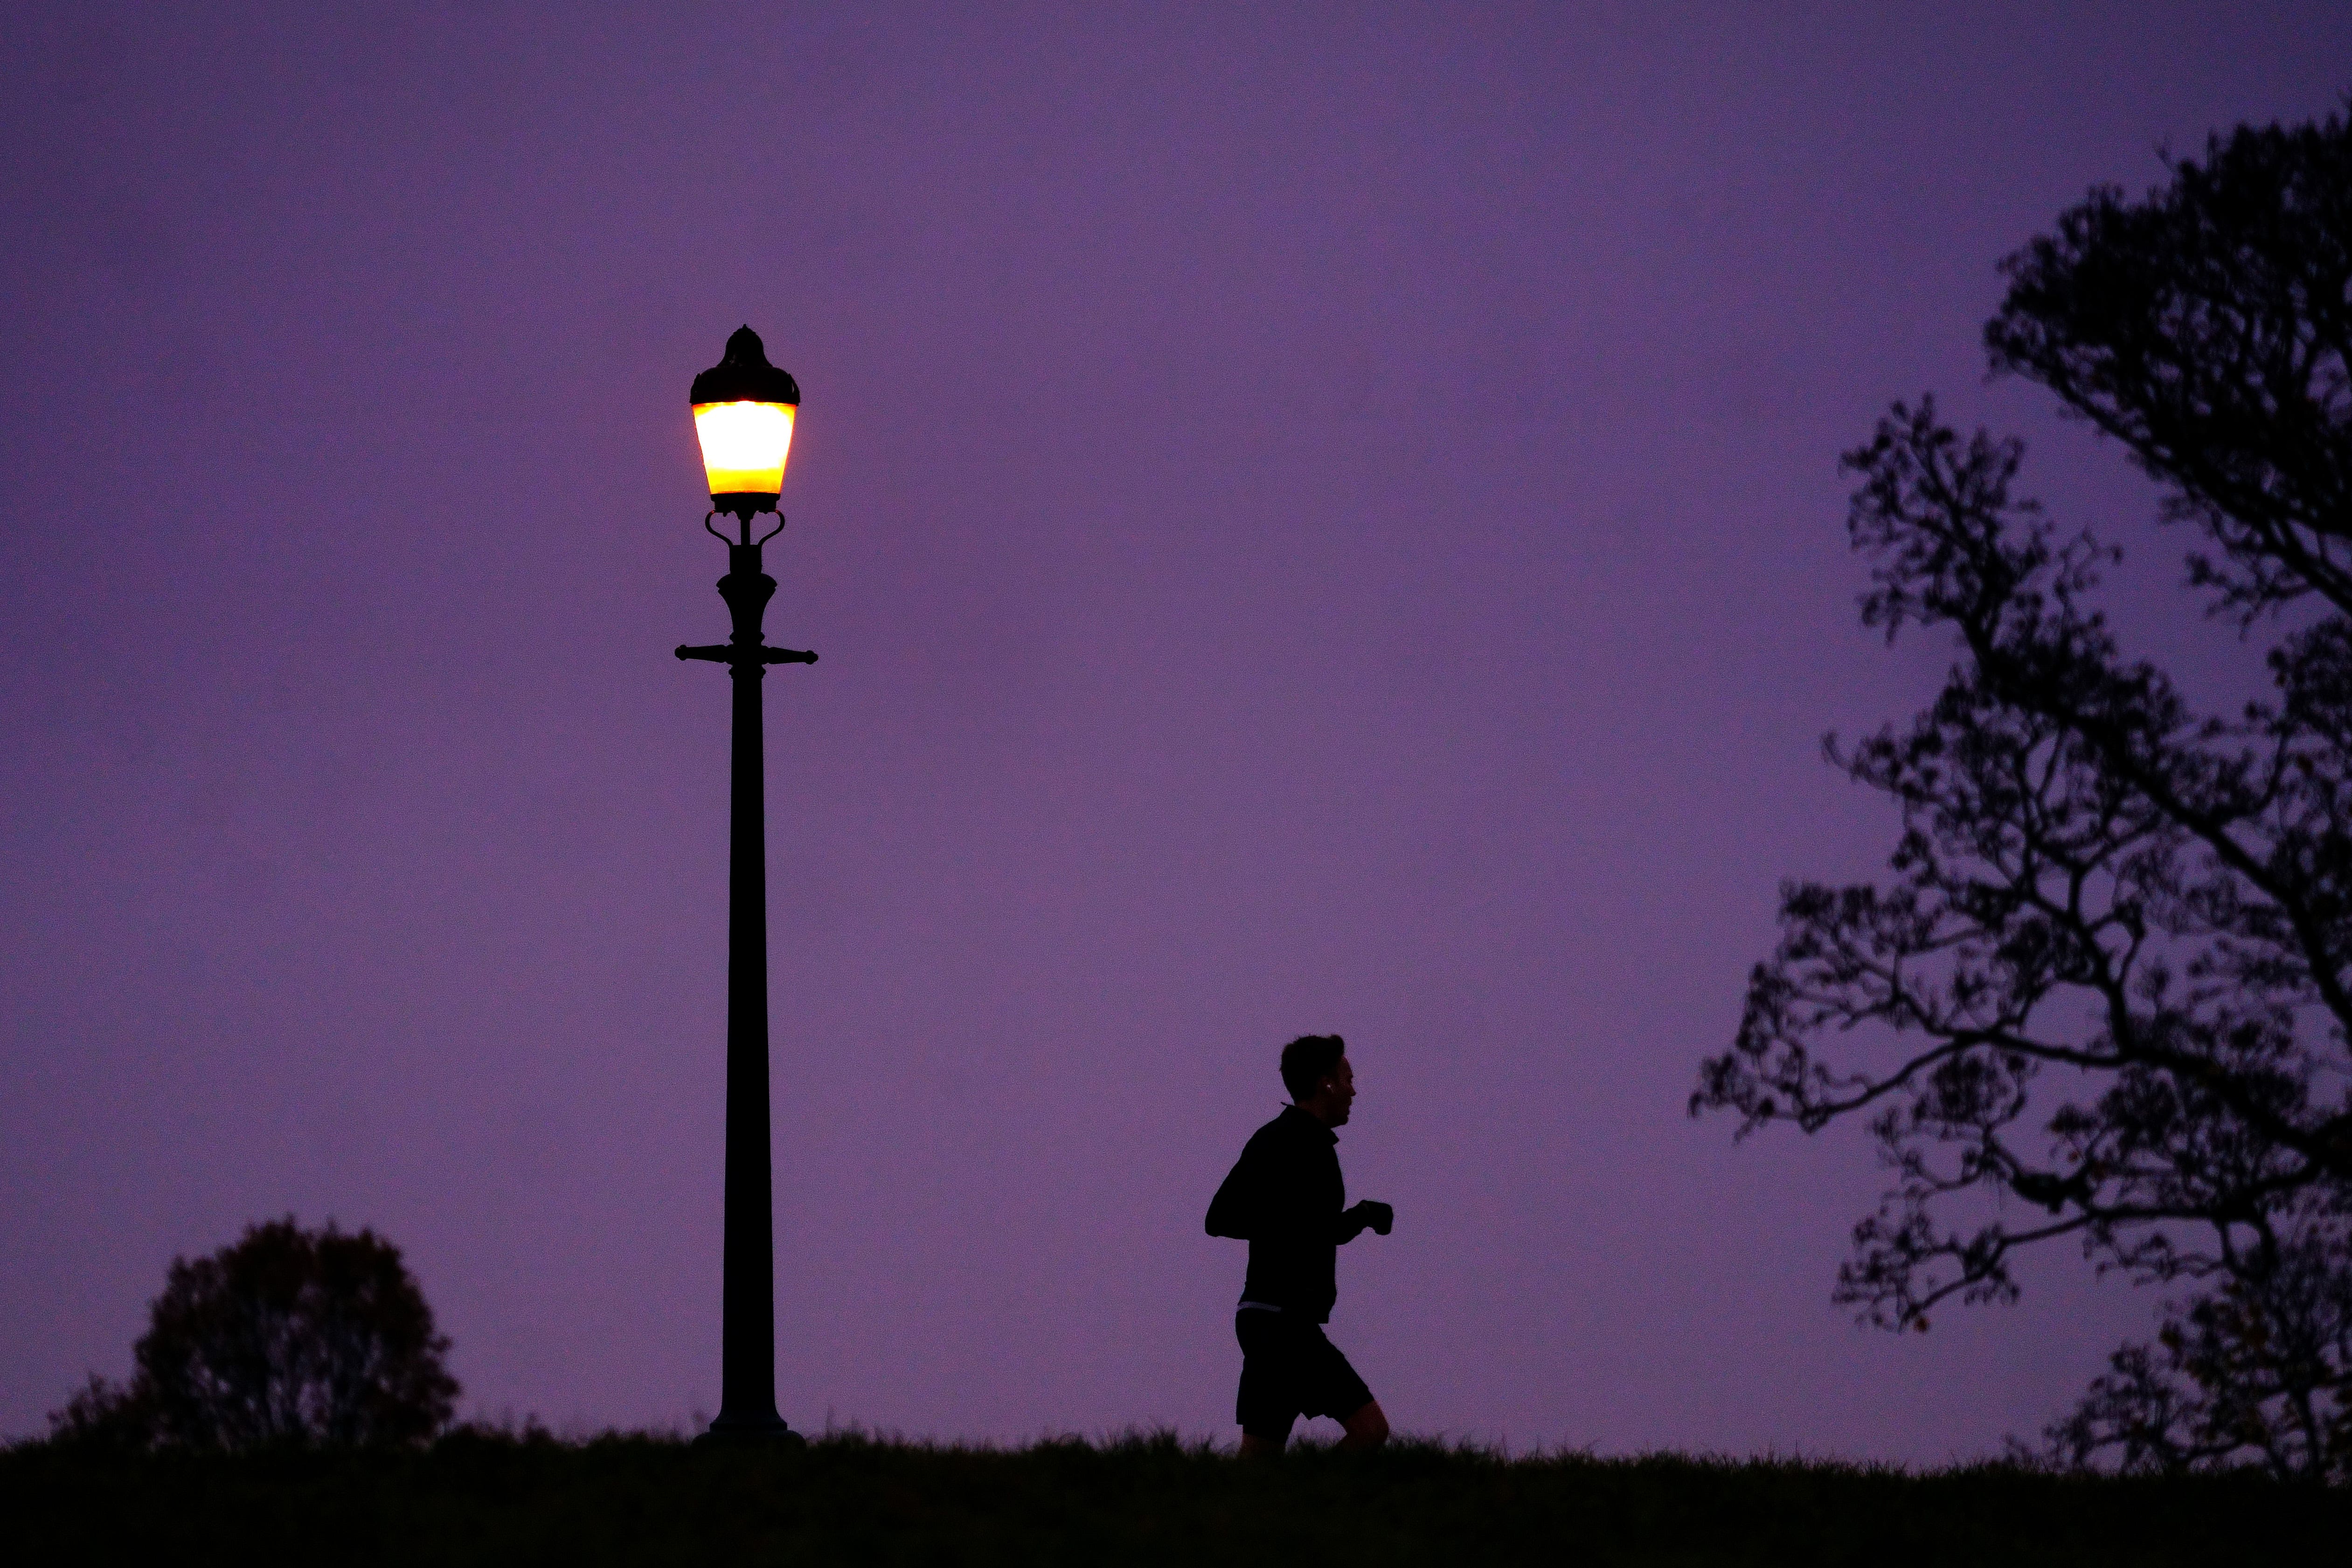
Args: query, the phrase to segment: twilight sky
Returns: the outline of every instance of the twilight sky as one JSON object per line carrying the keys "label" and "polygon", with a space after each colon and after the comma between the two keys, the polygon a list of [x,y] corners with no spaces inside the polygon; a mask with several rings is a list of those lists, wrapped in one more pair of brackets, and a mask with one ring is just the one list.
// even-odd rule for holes
{"label": "twilight sky", "polygon": [[1827,1296],[1880,1177],[1857,1131],[1752,1142],[1683,1114],[1697,1059],[1727,1040],[1784,876],[1868,877],[1892,841],[1892,815],[1820,762],[1819,738],[1908,714],[1948,655],[1861,631],[1836,460],[1891,398],[1921,393],[2033,439],[2028,485],[2134,549],[2117,599],[2132,637],[2221,692],[2244,656],[2170,591],[2184,541],[2151,530],[2152,491],[2028,386],[1985,384],[1977,332],[2000,294],[1995,263],[2098,181],[2143,187],[2216,126],[2326,112],[2352,54],[2342,5],[819,6],[14,7],[0,43],[0,1436],[31,1434],[89,1370],[120,1376],[166,1265],[277,1214],[375,1226],[403,1246],[452,1339],[470,1414],[537,1413],[562,1428],[682,1423],[717,1405],[727,679],[669,650],[725,635],[686,388],[746,321],[804,389],[768,634],[824,658],[768,678],[781,1408],[788,1420],[991,1440],[1162,1424],[1230,1439],[1241,1247],[1201,1234],[1210,1192],[1280,1094],[1274,1055],[1297,1032],[1344,1032],[1362,1093],[1340,1149],[1352,1193],[1394,1203],[1397,1231],[1345,1251],[1334,1331],[1402,1430],[1614,1452],[1661,1446],[1947,1461],[2038,1429],[2155,1304],[2050,1258],[2017,1310],[1945,1313],[1926,1337],[1861,1330]]}

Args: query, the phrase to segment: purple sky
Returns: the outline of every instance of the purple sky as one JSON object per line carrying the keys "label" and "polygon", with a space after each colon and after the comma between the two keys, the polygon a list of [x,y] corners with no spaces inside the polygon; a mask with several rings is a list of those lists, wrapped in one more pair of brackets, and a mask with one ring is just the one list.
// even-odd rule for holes
{"label": "purple sky", "polygon": [[974,7],[421,7],[398,19],[322,18],[320,7],[16,8],[5,33],[0,535],[0,1434],[32,1433],[90,1369],[120,1376],[166,1265],[276,1214],[374,1226],[402,1245],[450,1334],[469,1413],[536,1412],[561,1427],[677,1423],[717,1404],[727,681],[669,650],[724,636],[686,389],[745,321],[804,388],[769,635],[824,659],[768,679],[781,1407],[788,1420],[992,1440],[1164,1423],[1230,1438],[1240,1246],[1202,1236],[1207,1196],[1279,1095],[1274,1053],[1299,1031],[1344,1032],[1362,1093],[1341,1149],[1352,1192],[1395,1204],[1397,1233],[1344,1252],[1334,1331],[1402,1430],[1547,1445],[1822,1452],[1937,1463],[2039,1428],[2155,1303],[2051,1258],[2016,1310],[1945,1314],[1925,1338],[1864,1331],[1827,1300],[1836,1262],[1881,1181],[1857,1132],[1750,1142],[1682,1112],[1697,1059],[1726,1041],[1784,875],[1869,876],[1892,841],[1890,813],[1819,762],[1818,737],[1909,713],[1947,656],[1860,630],[1835,460],[1890,398],[1921,392],[2035,438],[2029,483],[2137,548],[2123,609],[2140,644],[2225,689],[2242,656],[2184,608],[2146,486],[2025,386],[1984,384],[1977,333],[2000,292],[1994,263],[2097,181],[2143,187],[2214,126],[2325,112],[2352,49],[2343,5]]}

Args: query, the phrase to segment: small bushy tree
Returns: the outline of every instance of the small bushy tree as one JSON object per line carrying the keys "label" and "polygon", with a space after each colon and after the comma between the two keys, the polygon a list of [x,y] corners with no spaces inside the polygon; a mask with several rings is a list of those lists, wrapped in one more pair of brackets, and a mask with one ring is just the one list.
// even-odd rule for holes
{"label": "small bushy tree", "polygon": [[248,1227],[238,1242],[200,1260],[175,1258],[134,1352],[136,1371],[127,1385],[95,1378],[49,1420],[55,1437],[130,1447],[166,1447],[236,1450],[278,1446],[361,1447],[415,1444],[428,1440],[447,1424],[460,1386],[443,1365],[449,1341],[436,1332],[430,1308],[396,1247],[371,1231],[304,1230],[290,1217]]}

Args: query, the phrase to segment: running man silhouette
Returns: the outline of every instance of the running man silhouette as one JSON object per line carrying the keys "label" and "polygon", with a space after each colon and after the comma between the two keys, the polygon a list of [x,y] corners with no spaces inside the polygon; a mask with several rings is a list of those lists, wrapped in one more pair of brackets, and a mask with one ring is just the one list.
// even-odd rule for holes
{"label": "running man silhouette", "polygon": [[1248,1267],[1234,1328],[1244,1354],[1236,1412],[1243,1457],[1279,1454],[1297,1415],[1328,1415],[1345,1426],[1342,1448],[1372,1449],[1387,1440],[1389,1424],[1368,1387],[1323,1331],[1336,1299],[1336,1249],[1369,1228],[1386,1237],[1394,1222],[1391,1205],[1366,1201],[1347,1208],[1333,1129],[1347,1123],[1356,1089],[1340,1036],[1302,1036],[1283,1048],[1279,1071],[1294,1102],[1254,1134],[1212,1202],[1204,1225],[1209,1235],[1249,1241]]}

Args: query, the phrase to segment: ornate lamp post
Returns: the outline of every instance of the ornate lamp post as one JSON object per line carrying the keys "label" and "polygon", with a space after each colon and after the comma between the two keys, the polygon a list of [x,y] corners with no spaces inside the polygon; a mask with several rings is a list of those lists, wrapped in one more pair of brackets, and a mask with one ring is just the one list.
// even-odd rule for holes
{"label": "ornate lamp post", "polygon": [[[733,691],[731,763],[720,1408],[708,1436],[713,1438],[782,1438],[792,1435],[775,1408],[773,1282],[766,952],[761,682],[768,664],[816,662],[816,654],[764,647],[760,621],[777,584],[761,571],[761,547],[784,527],[777,504],[800,396],[792,375],[768,363],[760,337],[746,325],[730,336],[722,362],[695,377],[690,396],[713,504],[703,526],[728,546],[729,572],[717,585],[733,617],[728,644],[677,647],[677,658],[728,665]],[[775,526],[754,539],[753,519],[760,513],[776,513]],[[733,540],[711,525],[722,513],[734,519]]]}

